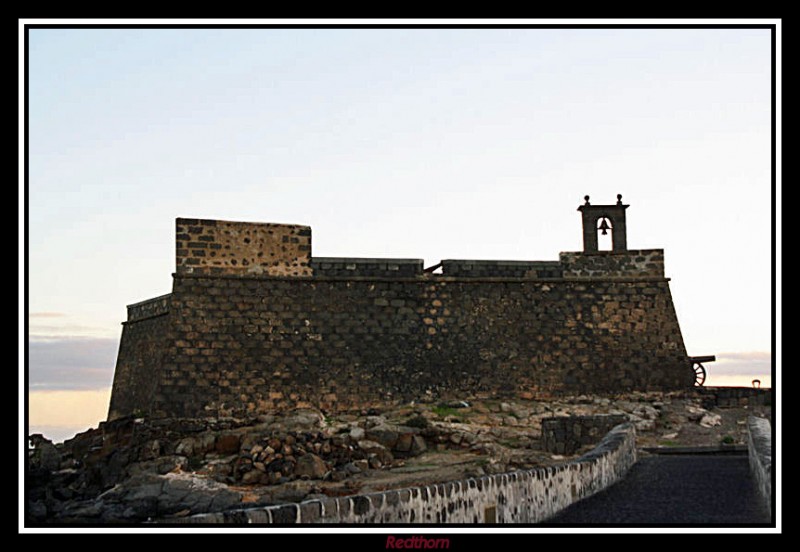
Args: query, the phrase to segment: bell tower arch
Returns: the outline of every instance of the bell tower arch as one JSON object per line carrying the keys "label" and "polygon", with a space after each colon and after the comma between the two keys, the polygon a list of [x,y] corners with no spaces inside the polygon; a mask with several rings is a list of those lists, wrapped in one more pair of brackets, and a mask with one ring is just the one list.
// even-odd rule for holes
{"label": "bell tower arch", "polygon": [[605,235],[611,230],[612,244],[612,251],[627,251],[626,226],[626,209],[630,206],[622,203],[622,195],[618,193],[616,204],[608,205],[591,205],[589,201],[590,197],[588,195],[584,197],[585,203],[578,208],[582,215],[584,253],[598,253],[598,233]]}

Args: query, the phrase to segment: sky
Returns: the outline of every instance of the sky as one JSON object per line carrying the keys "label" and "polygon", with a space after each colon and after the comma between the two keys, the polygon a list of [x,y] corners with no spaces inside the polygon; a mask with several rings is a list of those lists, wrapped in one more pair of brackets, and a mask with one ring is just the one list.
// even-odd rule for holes
{"label": "sky", "polygon": [[770,386],[771,346],[771,38],[769,29],[451,29],[89,29],[29,29],[29,42],[27,254],[29,404],[30,427],[58,440],[104,420],[126,305],[169,292],[174,264],[174,219],[188,217],[311,225],[314,256],[423,258],[427,267],[445,259],[557,260],[559,252],[582,250],[579,207],[587,193],[594,204],[614,203],[619,192],[627,204],[628,248],[664,248],[667,274],[688,354],[717,356],[706,384],[749,385],[754,376]]}

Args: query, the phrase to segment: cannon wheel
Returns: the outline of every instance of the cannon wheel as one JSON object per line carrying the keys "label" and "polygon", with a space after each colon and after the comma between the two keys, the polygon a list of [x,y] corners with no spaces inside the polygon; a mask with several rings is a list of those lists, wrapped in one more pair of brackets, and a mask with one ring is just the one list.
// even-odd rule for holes
{"label": "cannon wheel", "polygon": [[703,386],[706,379],[706,371],[701,363],[695,363],[694,369],[695,373],[695,386]]}

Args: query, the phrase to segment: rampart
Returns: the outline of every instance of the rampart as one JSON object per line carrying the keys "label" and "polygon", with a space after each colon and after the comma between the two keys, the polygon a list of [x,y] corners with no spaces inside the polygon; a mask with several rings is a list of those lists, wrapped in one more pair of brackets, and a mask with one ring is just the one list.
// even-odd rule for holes
{"label": "rampart", "polygon": [[[663,250],[622,250],[561,253],[559,261],[442,261],[440,273],[424,269],[422,260],[312,257],[311,230],[307,226],[176,219],[176,267],[171,294],[130,306],[122,335],[108,419],[136,413],[154,416],[235,416],[311,405],[328,412],[366,408],[388,403],[476,397],[542,398],[562,394],[685,389],[694,381],[664,271]],[[603,211],[625,210],[619,203]]]}

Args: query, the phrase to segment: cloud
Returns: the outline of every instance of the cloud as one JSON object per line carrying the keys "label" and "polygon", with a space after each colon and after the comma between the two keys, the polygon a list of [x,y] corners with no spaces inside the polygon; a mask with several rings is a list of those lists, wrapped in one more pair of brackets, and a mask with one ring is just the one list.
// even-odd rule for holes
{"label": "cloud", "polygon": [[65,317],[66,315],[65,313],[57,312],[37,312],[33,313],[28,313],[29,318],[52,318]]}
{"label": "cloud", "polygon": [[31,338],[28,343],[28,365],[29,389],[34,390],[59,389],[63,390],[107,388],[111,386],[118,347],[118,340],[114,338],[44,336]]}
{"label": "cloud", "polygon": [[705,368],[710,374],[731,375],[746,375],[755,378],[770,375],[772,366],[772,353],[763,351],[752,351],[748,352],[732,352],[720,353],[716,355],[717,362],[704,364]]}
{"label": "cloud", "polygon": [[770,363],[772,359],[772,354],[768,351],[751,351],[747,352],[727,352],[716,354],[718,361],[745,361],[757,363]]}

